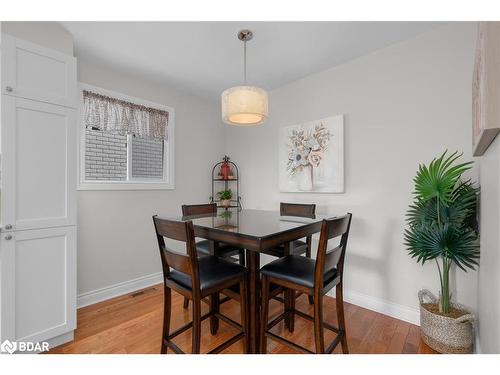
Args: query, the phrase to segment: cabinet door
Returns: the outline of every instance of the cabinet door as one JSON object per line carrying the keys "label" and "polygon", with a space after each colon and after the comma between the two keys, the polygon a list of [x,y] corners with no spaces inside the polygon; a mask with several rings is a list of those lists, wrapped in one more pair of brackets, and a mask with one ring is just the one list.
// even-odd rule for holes
{"label": "cabinet door", "polygon": [[30,341],[37,342],[47,340],[75,329],[76,325],[76,227],[67,227],[6,233],[2,233],[0,241],[0,283],[2,292],[0,303],[1,313],[0,340]]}
{"label": "cabinet door", "polygon": [[35,229],[76,224],[76,110],[6,95],[2,95],[2,122],[1,126],[2,154],[2,182],[1,209],[2,231]]}
{"label": "cabinet door", "polygon": [[20,39],[2,33],[2,93],[19,97],[76,108],[77,99],[76,78],[76,58]]}

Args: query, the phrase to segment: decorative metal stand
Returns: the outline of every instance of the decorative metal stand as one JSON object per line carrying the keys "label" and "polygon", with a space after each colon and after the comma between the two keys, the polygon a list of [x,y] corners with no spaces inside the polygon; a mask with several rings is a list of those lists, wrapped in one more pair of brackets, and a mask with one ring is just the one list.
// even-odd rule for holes
{"label": "decorative metal stand", "polygon": [[[221,161],[215,164],[212,170],[212,187],[210,199],[211,203],[216,203],[218,208],[225,208],[223,209],[236,208],[241,211],[241,197],[239,194],[239,170],[237,166],[234,162],[230,161],[230,159],[226,154]],[[233,196],[231,200],[231,204],[228,206],[223,206],[220,200],[215,198],[218,191],[231,189],[233,193]],[[228,163],[231,168],[233,174],[227,178],[224,178],[219,174],[220,168],[224,163]],[[236,191],[234,191],[234,185],[236,185]]]}

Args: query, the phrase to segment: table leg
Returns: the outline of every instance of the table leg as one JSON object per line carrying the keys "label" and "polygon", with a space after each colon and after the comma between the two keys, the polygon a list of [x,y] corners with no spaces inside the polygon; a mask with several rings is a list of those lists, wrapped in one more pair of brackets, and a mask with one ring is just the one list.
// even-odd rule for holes
{"label": "table leg", "polygon": [[[285,326],[290,332],[294,332],[294,319],[295,299],[295,291],[290,289],[285,289],[283,294],[284,296],[284,308],[286,313],[285,318]],[[293,242],[288,242],[284,244],[284,256],[293,254]]]}
{"label": "table leg", "polygon": [[248,285],[249,289],[249,304],[248,302],[249,310],[249,333],[247,342],[249,343],[249,353],[260,353],[259,344],[260,340],[260,308],[261,304],[260,295],[260,255],[258,252],[246,250],[246,264],[249,274],[249,281]]}

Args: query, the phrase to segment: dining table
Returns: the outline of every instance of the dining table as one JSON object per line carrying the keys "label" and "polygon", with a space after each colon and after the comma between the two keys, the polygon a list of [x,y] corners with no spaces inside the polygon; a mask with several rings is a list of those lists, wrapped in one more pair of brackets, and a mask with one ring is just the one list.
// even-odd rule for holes
{"label": "dining table", "polygon": [[[333,216],[317,215],[311,218],[306,217],[282,216],[279,211],[274,211],[251,209],[227,209],[223,208],[212,214],[205,215],[176,217],[177,220],[192,221],[196,237],[210,240],[211,253],[216,254],[220,242],[245,249],[245,264],[248,270],[249,316],[249,330],[247,338],[248,352],[253,353],[259,353],[260,317],[260,256],[269,250],[284,244],[284,255],[292,254],[294,241],[319,232],[322,224],[322,220]],[[293,316],[289,315],[285,322],[293,321]]]}

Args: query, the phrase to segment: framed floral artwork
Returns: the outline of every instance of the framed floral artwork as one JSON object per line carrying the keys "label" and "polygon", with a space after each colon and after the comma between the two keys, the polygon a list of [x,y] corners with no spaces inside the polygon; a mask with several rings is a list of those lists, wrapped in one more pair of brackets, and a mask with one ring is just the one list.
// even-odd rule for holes
{"label": "framed floral artwork", "polygon": [[344,119],[343,115],[338,115],[297,125],[281,128],[279,138],[279,183],[281,192],[344,193]]}
{"label": "framed floral artwork", "polygon": [[473,156],[482,156],[500,131],[500,106],[497,104],[500,99],[500,22],[479,22],[478,29],[472,85],[472,138]]}

